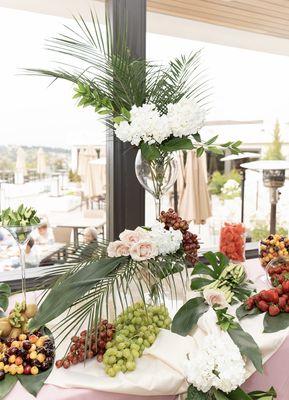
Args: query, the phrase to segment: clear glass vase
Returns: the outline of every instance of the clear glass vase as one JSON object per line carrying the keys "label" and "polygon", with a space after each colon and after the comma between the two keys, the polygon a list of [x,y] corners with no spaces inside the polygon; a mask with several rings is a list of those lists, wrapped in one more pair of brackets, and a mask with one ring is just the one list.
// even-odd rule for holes
{"label": "clear glass vase", "polygon": [[177,178],[178,166],[177,159],[173,153],[166,153],[162,154],[157,158],[151,161],[147,161],[142,155],[141,150],[139,150],[136,157],[135,164],[135,170],[137,178],[146,191],[153,195],[155,202],[156,219],[158,219],[162,208],[161,202],[163,197],[174,184]]}
{"label": "clear glass vase", "polygon": [[26,246],[28,241],[31,233],[37,226],[38,225],[33,225],[35,226],[2,226],[7,230],[8,230],[16,242],[19,249],[20,264],[21,270],[21,274],[22,292],[23,300],[26,305],[26,283],[25,264],[25,260]]}

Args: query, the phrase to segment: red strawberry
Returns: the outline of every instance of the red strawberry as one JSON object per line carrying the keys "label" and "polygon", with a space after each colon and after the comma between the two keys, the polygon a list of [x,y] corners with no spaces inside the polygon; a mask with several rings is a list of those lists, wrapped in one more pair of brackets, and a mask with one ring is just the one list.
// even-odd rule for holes
{"label": "red strawberry", "polygon": [[262,290],[259,294],[260,299],[266,302],[271,302],[272,300],[273,302],[272,297],[270,294],[270,290]]}
{"label": "red strawberry", "polygon": [[270,305],[269,308],[269,312],[270,316],[275,316],[279,314],[280,312],[280,310],[278,306],[274,304],[275,305]]}
{"label": "red strawberry", "polygon": [[268,311],[269,307],[269,306],[264,300],[261,300],[260,302],[259,300],[258,307],[262,312],[264,312]]}
{"label": "red strawberry", "polygon": [[277,293],[278,291],[279,296],[283,294],[283,290],[282,285],[278,285],[280,286],[276,287]]}
{"label": "red strawberry", "polygon": [[267,302],[272,302],[276,304],[278,304],[279,300],[279,295],[277,290],[275,289],[270,289],[272,290],[268,290],[266,295],[267,299]]}
{"label": "red strawberry", "polygon": [[287,303],[284,308],[284,311],[287,313],[289,313],[289,306]]}
{"label": "red strawberry", "polygon": [[279,298],[279,302],[278,304],[279,308],[284,309],[284,308],[286,305],[287,300],[286,298],[282,296],[282,297]]}
{"label": "red strawberry", "polygon": [[254,299],[253,297],[249,297],[246,301],[245,306],[247,310],[252,310],[255,304],[254,303]]}
{"label": "red strawberry", "polygon": [[289,293],[289,281],[286,281],[282,283],[283,292],[285,293]]}

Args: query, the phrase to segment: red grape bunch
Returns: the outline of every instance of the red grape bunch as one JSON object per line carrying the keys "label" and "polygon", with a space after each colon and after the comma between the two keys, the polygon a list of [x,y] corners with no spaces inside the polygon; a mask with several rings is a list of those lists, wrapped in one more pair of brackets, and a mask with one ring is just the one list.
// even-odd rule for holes
{"label": "red grape bunch", "polygon": [[180,230],[183,235],[183,246],[187,261],[194,265],[198,260],[198,250],[200,247],[196,234],[191,233],[188,229],[189,229],[189,225],[187,221],[182,219],[171,207],[167,212],[162,211],[160,215],[160,221],[165,224],[165,229],[173,228],[175,230]]}
{"label": "red grape bunch", "polygon": [[105,354],[106,349],[106,344],[112,340],[114,335],[115,329],[114,325],[110,323],[106,320],[102,320],[98,326],[98,329],[96,335],[93,331],[89,337],[86,330],[81,332],[79,336],[73,336],[71,339],[71,343],[69,351],[67,355],[63,359],[56,361],[55,365],[58,369],[62,367],[66,369],[70,367],[71,365],[75,365],[82,362],[86,359],[90,359],[96,356],[97,360],[102,363],[104,352]]}

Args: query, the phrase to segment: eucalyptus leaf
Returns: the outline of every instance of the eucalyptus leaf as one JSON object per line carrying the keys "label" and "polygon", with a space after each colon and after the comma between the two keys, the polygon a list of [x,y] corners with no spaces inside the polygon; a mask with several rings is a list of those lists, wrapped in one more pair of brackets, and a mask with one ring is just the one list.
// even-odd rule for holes
{"label": "eucalyptus leaf", "polygon": [[197,297],[187,301],[178,311],[173,318],[171,331],[180,335],[185,336],[190,332],[197,323],[200,317],[208,310],[209,306],[205,302],[203,297]]}
{"label": "eucalyptus leaf", "polygon": [[6,374],[4,380],[0,381],[0,400],[4,399],[6,396],[13,388],[17,382],[17,377],[9,374]]}
{"label": "eucalyptus leaf", "polygon": [[243,355],[250,359],[258,372],[263,373],[262,360],[262,355],[260,350],[258,346],[251,335],[243,330],[239,324],[235,324],[237,325],[233,328],[229,328],[227,331],[233,341],[238,347],[242,355]]}
{"label": "eucalyptus leaf", "polygon": [[29,322],[29,329],[32,331],[38,329],[60,315],[70,307],[94,286],[96,282],[106,277],[122,263],[127,258],[123,257],[119,257],[117,258],[106,258],[93,262],[69,277],[59,285],[54,286],[48,294],[44,301],[40,306],[39,310],[35,317]]}
{"label": "eucalyptus leaf", "polygon": [[275,316],[270,316],[269,313],[266,313],[264,319],[263,323],[264,329],[263,333],[271,333],[279,331],[285,329],[289,326],[289,313],[281,313]]}

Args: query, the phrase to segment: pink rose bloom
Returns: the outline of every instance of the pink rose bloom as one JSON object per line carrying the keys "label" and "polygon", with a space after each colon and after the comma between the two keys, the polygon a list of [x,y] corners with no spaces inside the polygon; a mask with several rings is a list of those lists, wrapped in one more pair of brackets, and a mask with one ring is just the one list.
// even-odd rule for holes
{"label": "pink rose bloom", "polygon": [[133,259],[137,261],[141,261],[153,258],[158,254],[156,245],[152,242],[148,240],[142,240],[138,242],[134,244],[133,244],[130,250],[130,254],[132,258]]}
{"label": "pink rose bloom", "polygon": [[119,237],[122,242],[128,244],[126,245],[131,245],[138,242],[148,236],[145,230],[139,227],[135,230],[125,230],[121,233],[120,233]]}
{"label": "pink rose bloom", "polygon": [[210,306],[219,305],[223,307],[228,307],[228,303],[226,299],[225,295],[223,291],[219,289],[215,289],[207,288],[205,290],[204,288],[203,294],[204,298],[206,301]]}
{"label": "pink rose bloom", "polygon": [[128,256],[130,255],[130,248],[127,244],[122,242],[123,241],[117,240],[119,241],[110,242],[107,249],[107,253],[109,257],[113,257]]}

